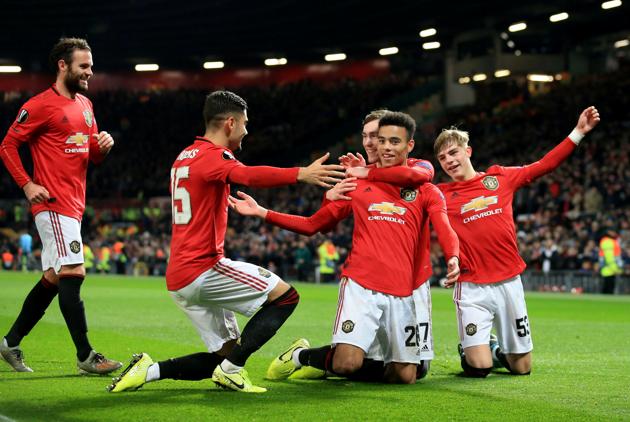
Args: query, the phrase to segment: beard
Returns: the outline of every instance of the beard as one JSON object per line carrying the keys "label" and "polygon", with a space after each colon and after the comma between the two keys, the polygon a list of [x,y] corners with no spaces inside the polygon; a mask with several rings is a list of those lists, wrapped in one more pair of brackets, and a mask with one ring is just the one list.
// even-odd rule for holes
{"label": "beard", "polygon": [[89,88],[80,84],[81,76],[82,75],[70,72],[66,75],[64,82],[68,90],[73,93],[82,92],[86,92]]}

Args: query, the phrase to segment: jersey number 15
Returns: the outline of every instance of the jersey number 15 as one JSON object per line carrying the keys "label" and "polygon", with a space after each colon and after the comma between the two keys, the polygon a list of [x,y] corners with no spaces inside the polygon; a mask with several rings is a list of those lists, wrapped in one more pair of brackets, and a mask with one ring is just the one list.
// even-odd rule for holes
{"label": "jersey number 15", "polygon": [[[189,166],[182,166],[184,167],[172,168],[171,171],[171,199],[173,222],[175,224],[188,224],[192,216],[191,204],[189,192],[183,187],[179,187],[179,182],[183,179],[187,179],[189,176]],[[181,210],[176,207],[175,201],[180,201],[181,206]]]}

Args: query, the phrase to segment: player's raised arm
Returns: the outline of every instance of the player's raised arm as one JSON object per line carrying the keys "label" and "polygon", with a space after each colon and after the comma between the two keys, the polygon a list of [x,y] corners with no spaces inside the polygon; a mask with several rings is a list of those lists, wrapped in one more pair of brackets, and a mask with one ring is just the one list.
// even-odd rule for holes
{"label": "player's raised arm", "polygon": [[313,215],[309,217],[298,216],[276,212],[272,210],[268,210],[260,205],[250,196],[238,190],[237,194],[241,199],[230,196],[228,199],[230,207],[241,215],[258,217],[273,225],[301,234],[311,236],[317,233],[324,228],[336,223],[347,216],[348,212],[343,215],[335,215],[331,209],[334,205],[330,204],[319,210]]}
{"label": "player's raised arm", "polygon": [[600,120],[600,116],[598,111],[594,106],[590,106],[581,113],[575,127],[569,135],[563,141],[550,151],[539,161],[523,167],[524,173],[527,179],[525,183],[551,172],[566,160],[585,136],[599,124]]}

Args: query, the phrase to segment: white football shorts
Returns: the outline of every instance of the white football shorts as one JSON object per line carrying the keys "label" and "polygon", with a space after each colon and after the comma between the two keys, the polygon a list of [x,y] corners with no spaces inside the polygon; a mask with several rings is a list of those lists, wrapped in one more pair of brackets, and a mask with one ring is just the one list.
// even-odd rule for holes
{"label": "white football shorts", "polygon": [[209,352],[220,350],[224,343],[230,340],[239,338],[240,333],[234,311],[249,317],[260,308],[267,299],[268,295],[278,283],[280,279],[277,275],[265,269],[249,263],[231,260],[227,258],[221,258],[213,267],[203,273],[188,285],[176,291],[169,292],[175,302],[189,318],[199,333]]}
{"label": "white football shorts", "polygon": [[[340,283],[337,313],[333,329],[332,344],[349,344],[360,348],[366,353],[366,357],[377,360],[383,360],[386,364],[391,362],[406,363],[418,363],[424,359],[430,360],[433,356],[433,345],[430,314],[430,299],[428,288],[424,285],[418,288],[410,297],[399,297],[367,289],[350,279],[344,277]],[[429,308],[425,309],[427,305],[427,298]]]}
{"label": "white football shorts", "polygon": [[488,344],[492,328],[494,325],[501,349],[505,353],[517,354],[530,352],[533,348],[531,333],[521,278],[517,276],[499,283],[481,284],[466,282],[460,282],[456,284],[453,294],[453,298],[456,308],[459,335],[461,344],[465,348],[484,344]]}
{"label": "white football shorts", "polygon": [[73,218],[62,215],[52,211],[41,211],[35,217],[35,222],[42,244],[42,251],[41,258],[43,272],[51,268],[58,273],[63,265],[75,265],[84,263],[83,249],[81,234],[81,222]]}

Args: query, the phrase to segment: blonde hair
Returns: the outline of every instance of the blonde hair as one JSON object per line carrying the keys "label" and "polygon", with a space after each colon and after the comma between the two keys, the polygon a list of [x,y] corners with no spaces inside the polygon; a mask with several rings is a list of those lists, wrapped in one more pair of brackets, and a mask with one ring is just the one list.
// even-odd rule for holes
{"label": "blonde hair", "polygon": [[443,129],[439,136],[436,139],[434,143],[434,154],[437,156],[441,150],[451,144],[455,144],[456,145],[464,148],[468,146],[469,138],[468,132],[460,130],[456,126],[452,126],[447,129]]}

